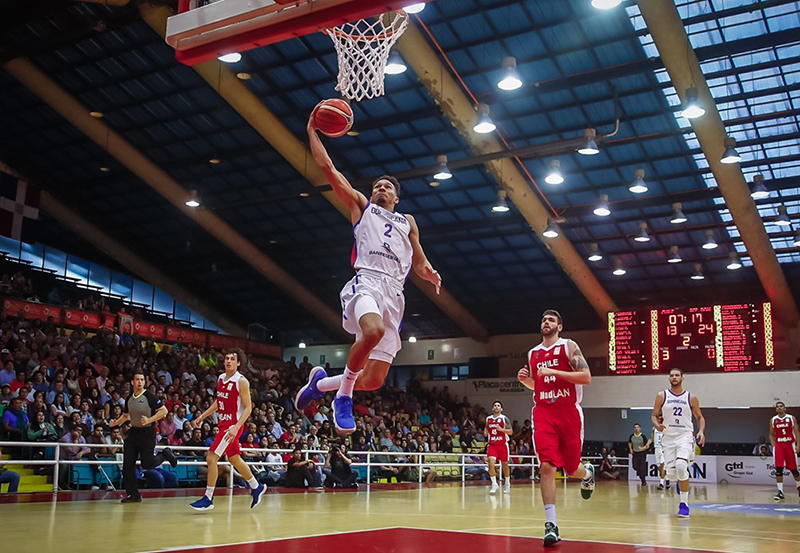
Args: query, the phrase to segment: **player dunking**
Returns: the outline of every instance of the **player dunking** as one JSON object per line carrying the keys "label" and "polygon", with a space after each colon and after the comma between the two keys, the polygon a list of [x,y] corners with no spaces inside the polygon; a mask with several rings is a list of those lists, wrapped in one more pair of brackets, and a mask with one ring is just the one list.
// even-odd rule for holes
{"label": "player dunking", "polygon": [[189,505],[197,511],[206,511],[214,508],[213,501],[214,490],[218,476],[218,461],[224,454],[247,482],[251,490],[252,499],[251,508],[259,504],[266,489],[265,485],[258,483],[247,464],[242,460],[239,440],[242,434],[244,426],[251,413],[252,407],[249,382],[237,369],[246,361],[245,353],[237,347],[227,353],[224,360],[225,374],[219,376],[217,387],[216,398],[209,408],[193,421],[193,428],[200,428],[201,422],[216,412],[219,431],[207,454],[208,472],[206,493],[201,498]]}
{"label": "player dunking", "polygon": [[334,425],[340,433],[348,434],[356,430],[352,410],[353,390],[375,390],[381,386],[397,353],[401,349],[400,328],[405,305],[403,286],[410,270],[434,285],[438,295],[442,279],[428,261],[420,245],[418,228],[413,216],[395,212],[395,206],[399,202],[400,184],[394,177],[383,175],[373,182],[370,200],[354,189],[348,181],[334,166],[317,134],[313,112],[307,127],[313,157],[325,174],[335,193],[349,211],[355,240],[351,263],[358,274],[343,287],[340,296],[343,309],[343,328],[356,336],[343,375],[329,377],[322,367],[315,367],[311,370],[308,383],[300,389],[295,400],[296,409],[303,411],[312,400],[321,398],[327,391],[337,391],[333,404]]}
{"label": "player dunking", "polygon": [[502,403],[498,400],[492,404],[492,415],[487,416],[484,433],[488,440],[487,453],[491,483],[490,493],[496,493],[498,489],[496,464],[499,460],[502,465],[503,475],[505,483],[504,490],[505,494],[510,494],[510,471],[508,463],[509,459],[509,451],[508,442],[509,436],[513,433],[512,426],[509,420],[502,412],[503,408]]}
{"label": "player dunking", "polygon": [[800,495],[800,472],[798,472],[797,454],[800,454],[800,430],[797,423],[797,419],[792,415],[786,413],[786,405],[780,401],[775,406],[777,415],[770,420],[770,440],[773,446],[776,471],[776,479],[778,491],[774,497],[775,501],[784,500],[783,487],[783,477],[784,469],[788,469],[794,477],[798,491]]}
{"label": "player dunking", "polygon": [[517,380],[533,391],[534,405],[532,415],[534,445],[541,464],[541,493],[546,516],[544,546],[552,546],[561,540],[557,524],[555,503],[556,491],[555,475],[557,467],[562,467],[570,478],[581,478],[581,494],[584,499],[590,499],[595,487],[595,468],[589,463],[581,464],[581,454],[584,434],[583,415],[580,405],[582,386],[591,384],[591,373],[587,362],[577,344],[573,341],[559,337],[563,327],[561,315],[555,310],[545,310],[541,322],[542,343],[528,351],[529,364],[519,371]]}
{"label": "player dunking", "polygon": [[698,398],[683,389],[683,370],[674,367],[669,373],[670,388],[657,393],[651,419],[655,429],[664,433],[662,441],[667,480],[678,480],[680,502],[678,518],[688,518],[691,514],[688,506],[689,498],[689,464],[694,455],[695,445],[692,416],[696,419],[698,424],[697,441],[701,447],[705,444],[705,420],[701,412]]}

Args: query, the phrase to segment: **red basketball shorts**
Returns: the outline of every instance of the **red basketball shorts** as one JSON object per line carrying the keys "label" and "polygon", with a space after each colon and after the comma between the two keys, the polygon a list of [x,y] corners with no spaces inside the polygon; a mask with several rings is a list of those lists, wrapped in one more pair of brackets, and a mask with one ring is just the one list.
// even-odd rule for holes
{"label": "red basketball shorts", "polygon": [[509,450],[508,446],[506,442],[495,442],[489,444],[487,450],[487,457],[494,457],[498,461],[505,462],[509,462]]}
{"label": "red basketball shorts", "polygon": [[557,467],[561,467],[569,474],[574,473],[580,464],[584,432],[583,414],[579,405],[569,404],[562,407],[548,406],[535,406],[532,412],[533,439],[536,452],[540,463],[549,462]]}
{"label": "red basketball shorts", "polygon": [[227,438],[227,428],[223,429],[221,428],[210,448],[210,451],[221,457],[225,455],[229,457],[240,455],[241,451],[239,440],[245,428],[241,427],[238,432],[235,439],[232,441]]}
{"label": "red basketball shorts", "polygon": [[796,453],[793,442],[779,442],[775,444],[774,451],[775,466],[788,469],[789,470],[797,470],[798,468]]}

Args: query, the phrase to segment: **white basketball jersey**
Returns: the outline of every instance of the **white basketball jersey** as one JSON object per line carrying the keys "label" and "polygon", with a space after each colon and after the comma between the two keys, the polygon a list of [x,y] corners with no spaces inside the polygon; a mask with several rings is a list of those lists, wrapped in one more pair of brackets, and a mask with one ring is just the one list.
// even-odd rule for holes
{"label": "white basketball jersey", "polygon": [[655,429],[654,430],[654,439],[653,437],[654,444],[654,448],[658,449],[662,447],[662,444],[664,433]]}
{"label": "white basketball jersey", "polygon": [[665,401],[662,409],[663,423],[665,427],[664,433],[664,437],[671,438],[692,435],[693,427],[692,413],[690,399],[690,393],[686,391],[679,395],[675,395],[670,389],[665,389]]}
{"label": "white basketball jersey", "polygon": [[409,222],[405,215],[389,211],[377,205],[368,202],[360,220],[354,227],[353,231],[355,240],[352,256],[352,264],[356,271],[363,270],[379,272],[397,280],[402,283],[406,280],[412,263],[413,252],[409,236],[411,229]]}

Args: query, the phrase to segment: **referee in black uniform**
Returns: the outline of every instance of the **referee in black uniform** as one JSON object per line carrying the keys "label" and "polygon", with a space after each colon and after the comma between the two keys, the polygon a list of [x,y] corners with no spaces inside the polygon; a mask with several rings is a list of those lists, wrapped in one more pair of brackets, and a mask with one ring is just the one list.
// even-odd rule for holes
{"label": "referee in black uniform", "polygon": [[163,418],[168,413],[167,409],[157,397],[150,392],[145,390],[145,377],[143,371],[137,371],[134,375],[132,380],[133,390],[130,396],[126,400],[123,413],[119,418],[108,423],[112,427],[120,425],[130,420],[131,426],[124,443],[123,476],[127,496],[120,501],[124,503],[142,502],[138,488],[135,469],[137,458],[140,458],[143,469],[147,470],[160,466],[166,459],[172,467],[177,466],[177,460],[170,448],[165,448],[161,453],[154,455],[156,435],[155,422]]}

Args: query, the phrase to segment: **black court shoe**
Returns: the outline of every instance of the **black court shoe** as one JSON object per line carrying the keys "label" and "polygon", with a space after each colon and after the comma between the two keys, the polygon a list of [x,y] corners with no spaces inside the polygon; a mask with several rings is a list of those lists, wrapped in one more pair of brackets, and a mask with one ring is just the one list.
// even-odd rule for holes
{"label": "black court shoe", "polygon": [[163,451],[163,455],[172,468],[176,467],[178,463],[177,459],[171,448],[166,447]]}
{"label": "black court shoe", "polygon": [[143,502],[141,496],[128,496],[120,500],[120,503],[139,503]]}

